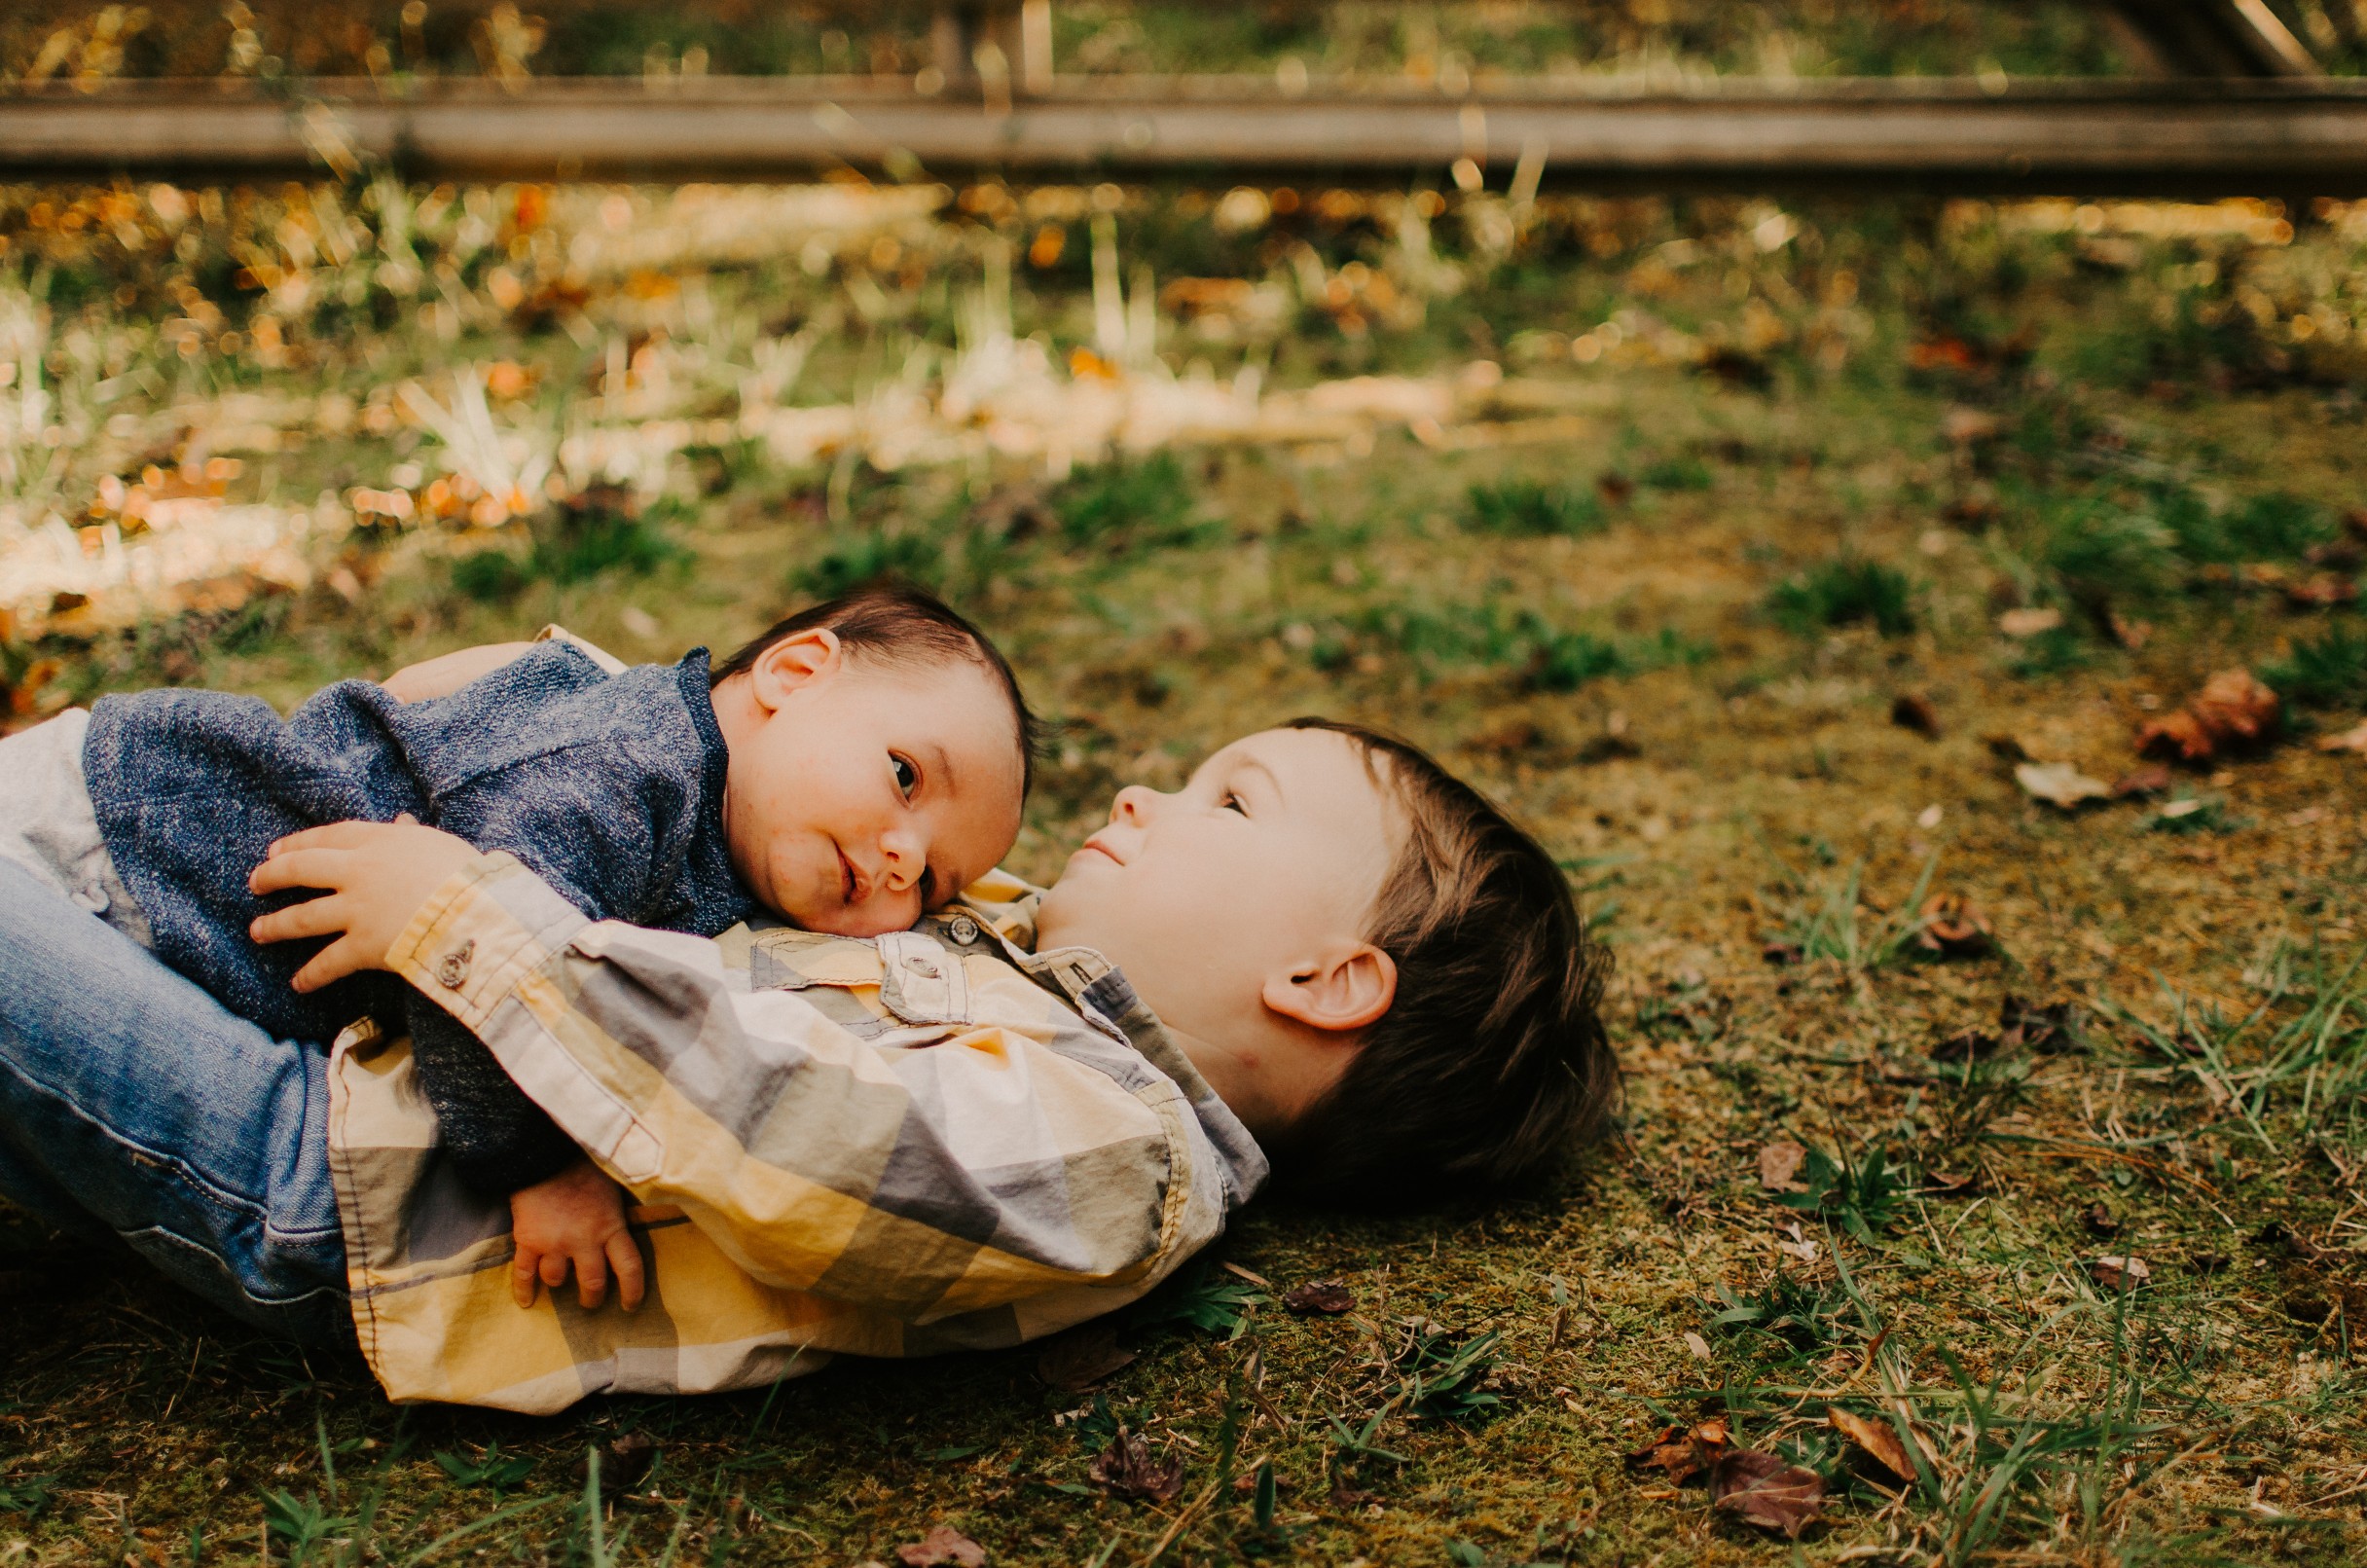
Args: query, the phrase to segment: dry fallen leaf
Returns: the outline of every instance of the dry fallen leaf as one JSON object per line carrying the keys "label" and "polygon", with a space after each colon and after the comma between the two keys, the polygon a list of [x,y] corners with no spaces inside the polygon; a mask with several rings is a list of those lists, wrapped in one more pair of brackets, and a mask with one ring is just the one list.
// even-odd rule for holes
{"label": "dry fallen leaf", "polygon": [[2227,749],[2261,741],[2275,731],[2280,711],[2277,696],[2244,669],[2235,669],[2212,674],[2200,693],[2179,710],[2146,724],[2139,733],[2138,749],[2145,754],[2170,755],[2189,762],[2208,759]]}
{"label": "dry fallen leaf", "polygon": [[1992,733],[1983,737],[1984,744],[1994,756],[2009,762],[2032,762],[2038,760],[2037,753],[2021,738],[2009,733]]}
{"label": "dry fallen leaf", "polygon": [[2025,1045],[2040,1050],[2060,1046],[2068,1040],[2072,1021],[2073,1003],[2061,1000],[2042,1004],[2029,1003],[2019,997],[2008,995],[2000,1003],[1999,1027],[2002,1042],[2010,1046]]}
{"label": "dry fallen leaf", "polygon": [[1985,913],[1965,895],[1948,891],[1932,896],[1922,906],[1916,943],[1927,951],[1953,956],[1977,955],[1988,950],[1994,931]]}
{"label": "dry fallen leaf", "polygon": [[2110,798],[2112,787],[2082,773],[2073,763],[2057,762],[2044,764],[2023,762],[2013,770],[2017,783],[2031,796],[2066,810],[2073,810],[2089,800]]}
{"label": "dry fallen leaf", "polygon": [[1942,725],[1935,706],[1927,696],[1913,692],[1902,692],[1894,700],[1890,714],[1891,722],[1896,726],[1908,729],[1931,739],[1936,739],[1942,734]]}
{"label": "dry fallen leaf", "polygon": [[1773,1192],[1793,1192],[1806,1190],[1805,1185],[1797,1180],[1797,1174],[1805,1158],[1806,1149],[1797,1141],[1783,1140],[1766,1144],[1759,1152],[1757,1159],[1759,1177],[1764,1187]]}
{"label": "dry fallen leaf", "polygon": [[1711,1349],[1706,1340],[1697,1332],[1690,1330],[1683,1332],[1681,1337],[1689,1352],[1696,1359],[1706,1363],[1712,1359]]}
{"label": "dry fallen leaf", "polygon": [[[1830,1406],[1827,1415],[1832,1426],[1902,1482],[1914,1482],[1917,1478],[1913,1458],[1909,1454],[1892,1422],[1884,1417],[1870,1418],[1837,1406]],[[1931,1460],[1930,1449],[1917,1438],[1927,1463]]]}
{"label": "dry fallen leaf", "polygon": [[1105,1321],[1088,1324],[1054,1336],[1044,1342],[1037,1360],[1037,1374],[1050,1387],[1072,1393],[1086,1391],[1133,1362],[1138,1354],[1117,1344],[1115,1326]]}
{"label": "dry fallen leaf", "polygon": [[2092,1233],[2100,1236],[2110,1236],[2120,1228],[2119,1222],[2104,1203],[2096,1200],[2082,1212],[2083,1222]]}
{"label": "dry fallen leaf", "polygon": [[2132,1289],[2146,1284],[2150,1278],[2150,1269],[2143,1259],[2133,1257],[2104,1256],[2091,1260],[2088,1265],[2089,1272],[2098,1286],[2110,1291]]}
{"label": "dry fallen leaf", "polygon": [[894,1555],[905,1568],[983,1568],[988,1559],[986,1551],[979,1544],[948,1526],[941,1525],[932,1529],[920,1542],[897,1546]]}
{"label": "dry fallen leaf", "polygon": [[2110,793],[2116,798],[2125,798],[2135,795],[2157,793],[2168,789],[2174,782],[2174,777],[2167,767],[2159,763],[2148,763],[2131,770],[2113,783]]}
{"label": "dry fallen leaf", "polygon": [[2150,622],[2127,619],[2116,613],[2107,616],[2109,628],[2116,641],[2124,648],[2130,652],[2140,651],[2150,639],[2154,630]]}
{"label": "dry fallen leaf", "polygon": [[1966,1029],[1937,1041],[1929,1048],[1929,1055],[1935,1060],[1951,1063],[1985,1060],[1997,1052],[2000,1042],[1998,1036],[1977,1029]]}
{"label": "dry fallen leaf", "polygon": [[1120,1428],[1107,1448],[1094,1458],[1087,1474],[1116,1497],[1169,1502],[1181,1492],[1184,1462],[1180,1454],[1162,1462],[1154,1460],[1146,1440]]}
{"label": "dry fallen leaf", "polygon": [[2053,607],[2026,607],[2005,611],[1998,616],[1996,624],[1999,632],[2008,637],[2025,638],[2059,629],[2065,622],[2061,609]]}
{"label": "dry fallen leaf", "polygon": [[2316,743],[2316,749],[2327,752],[2346,751],[2367,754],[2367,720],[2363,720],[2350,729],[2337,734],[2320,738]]}
{"label": "dry fallen leaf", "polygon": [[1788,1463],[1773,1455],[1748,1448],[1732,1450],[1721,1456],[1712,1466],[1711,1486],[1714,1507],[1755,1526],[1796,1539],[1818,1517],[1824,1495],[1824,1480],[1814,1472]]}
{"label": "dry fallen leaf", "polygon": [[1730,1435],[1724,1421],[1713,1419],[1688,1429],[1668,1425],[1643,1445],[1625,1456],[1630,1469],[1659,1468],[1670,1482],[1681,1485],[1711,1467],[1730,1446]]}
{"label": "dry fallen leaf", "polygon": [[1282,1301],[1286,1309],[1295,1314],[1338,1315],[1352,1310],[1356,1304],[1355,1296],[1341,1281],[1326,1280],[1296,1286],[1283,1295]]}

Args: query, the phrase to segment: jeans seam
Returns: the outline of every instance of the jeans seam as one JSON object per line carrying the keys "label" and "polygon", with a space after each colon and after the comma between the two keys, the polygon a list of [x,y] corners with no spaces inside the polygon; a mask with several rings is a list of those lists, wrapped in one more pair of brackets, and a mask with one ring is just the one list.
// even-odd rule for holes
{"label": "jeans seam", "polygon": [[[212,1201],[237,1210],[259,1222],[268,1235],[273,1228],[268,1204],[220,1186],[179,1156],[152,1149],[89,1112],[65,1091],[31,1073],[16,1061],[0,1060],[0,1066],[113,1143],[130,1151],[135,1158],[161,1167]],[[327,1229],[304,1234],[330,1234]]]}
{"label": "jeans seam", "polygon": [[144,1235],[164,1236],[218,1263],[241,1297],[257,1306],[276,1308],[299,1305],[324,1295],[346,1299],[349,1293],[344,1288],[328,1285],[310,1286],[293,1295],[261,1295],[257,1293],[236,1267],[213,1247],[184,1234],[170,1225],[159,1223],[115,1232],[127,1242],[131,1236]]}

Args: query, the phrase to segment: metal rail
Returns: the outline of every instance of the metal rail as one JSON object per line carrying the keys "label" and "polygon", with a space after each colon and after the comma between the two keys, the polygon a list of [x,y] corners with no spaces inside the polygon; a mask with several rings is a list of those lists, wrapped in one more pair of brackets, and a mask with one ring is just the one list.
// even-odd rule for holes
{"label": "metal rail", "polygon": [[1266,78],[1060,79],[1033,96],[923,95],[900,82],[867,78],[704,79],[656,90],[638,79],[541,80],[514,92],[481,81],[444,81],[394,92],[368,81],[314,81],[277,100],[235,83],[122,82],[91,94],[60,88],[0,98],[0,177],[299,177],[348,157],[426,178],[793,178],[847,165],[907,177],[1002,172],[1018,178],[1140,178],[1166,175],[1375,183],[1446,176],[1502,189],[1516,180],[1590,188],[1881,186],[1948,191],[2262,193],[2289,196],[2367,194],[2367,82],[2028,82],[2003,91],[1957,80],[1851,80],[1779,87],[1741,82],[1679,92],[1528,82],[1482,84],[1463,99],[1396,84],[1288,96]]}

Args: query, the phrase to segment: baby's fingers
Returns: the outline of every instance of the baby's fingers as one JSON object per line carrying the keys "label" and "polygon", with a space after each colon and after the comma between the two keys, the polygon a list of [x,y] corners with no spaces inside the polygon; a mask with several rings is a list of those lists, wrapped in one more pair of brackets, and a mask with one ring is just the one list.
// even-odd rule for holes
{"label": "baby's fingers", "polygon": [[598,1248],[578,1253],[574,1259],[579,1291],[579,1303],[587,1311],[597,1309],[605,1297],[608,1280],[605,1258]]}
{"label": "baby's fingers", "polygon": [[310,850],[347,850],[367,848],[378,838],[386,832],[388,824],[355,820],[302,830],[278,839],[271,845],[269,854],[274,859]]}
{"label": "baby's fingers", "polygon": [[628,1312],[637,1309],[643,1299],[645,1288],[644,1264],[637,1244],[630,1230],[620,1228],[608,1238],[604,1245],[606,1258],[615,1275],[620,1305]]}
{"label": "baby's fingers", "polygon": [[538,1269],[542,1255],[526,1246],[520,1244],[516,1249],[511,1275],[514,1301],[521,1307],[531,1307],[535,1300],[539,1282]]}

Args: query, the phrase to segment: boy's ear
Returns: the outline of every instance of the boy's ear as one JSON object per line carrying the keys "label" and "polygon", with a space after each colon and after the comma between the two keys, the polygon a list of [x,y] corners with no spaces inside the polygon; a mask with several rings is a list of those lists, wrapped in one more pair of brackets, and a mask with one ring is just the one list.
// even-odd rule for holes
{"label": "boy's ear", "polygon": [[843,643],[829,628],[811,628],[783,638],[760,654],[748,671],[751,696],[768,712],[780,707],[790,693],[816,679],[833,673],[844,664]]}
{"label": "boy's ear", "polygon": [[1276,1013],[1312,1028],[1336,1033],[1359,1031],[1382,1018],[1394,1003],[1399,971],[1389,954],[1366,941],[1340,941],[1303,958],[1296,964],[1269,979],[1260,996],[1266,1006]]}

